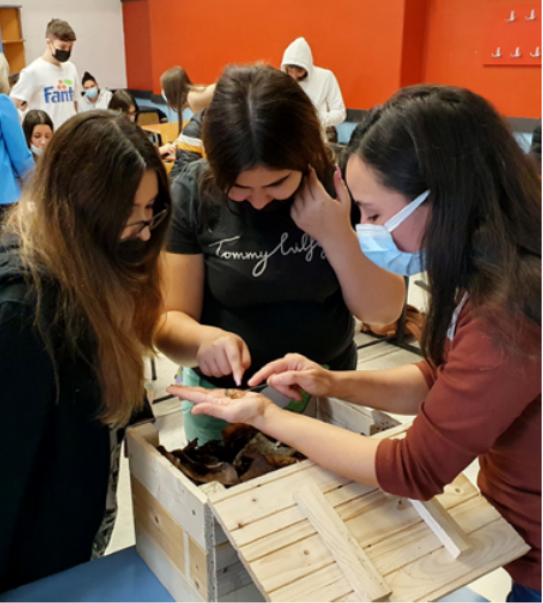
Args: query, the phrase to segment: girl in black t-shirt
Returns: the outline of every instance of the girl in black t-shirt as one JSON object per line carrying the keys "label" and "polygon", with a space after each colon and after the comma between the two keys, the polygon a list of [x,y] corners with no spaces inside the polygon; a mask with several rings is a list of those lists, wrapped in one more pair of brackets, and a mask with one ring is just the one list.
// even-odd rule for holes
{"label": "girl in black t-shirt", "polygon": [[[349,221],[350,199],[325,145],[314,106],[296,82],[287,75],[271,67],[258,65],[228,68],[219,80],[204,122],[203,143],[208,158],[188,165],[173,184],[173,221],[166,258],[166,317],[156,337],[157,344],[168,356],[186,367],[183,372],[183,384],[213,387],[243,386],[262,365],[289,352],[300,352],[319,363],[339,370],[352,369],[356,366],[352,313],[367,322],[392,322],[400,313],[404,296],[403,279],[377,267],[361,253],[354,230],[348,228],[349,236],[328,246],[306,233],[301,225],[314,210],[304,203],[301,193],[310,194],[321,181],[331,193],[336,189],[340,219]],[[211,418],[191,415],[191,404],[184,404],[187,437],[203,441],[219,437],[224,423]]]}

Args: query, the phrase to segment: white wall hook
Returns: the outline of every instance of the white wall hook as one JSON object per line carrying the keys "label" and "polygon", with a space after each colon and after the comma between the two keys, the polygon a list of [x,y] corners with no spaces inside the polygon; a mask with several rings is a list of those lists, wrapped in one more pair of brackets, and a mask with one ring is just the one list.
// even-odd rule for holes
{"label": "white wall hook", "polygon": [[525,19],[529,21],[535,20],[536,19],[535,10],[536,9],[532,9],[529,17],[525,16]]}
{"label": "white wall hook", "polygon": [[501,49],[502,48],[498,47],[496,53],[490,55],[494,58],[498,58],[502,56],[501,53]]}
{"label": "white wall hook", "polygon": [[511,54],[509,55],[513,58],[518,58],[522,56],[522,54],[519,47],[517,47],[516,50],[515,54]]}
{"label": "white wall hook", "polygon": [[530,53],[530,56],[534,58],[537,58],[541,56],[540,51],[540,47],[537,47],[536,50],[535,54]]}
{"label": "white wall hook", "polygon": [[510,18],[505,20],[507,22],[512,22],[516,20],[515,12],[513,9],[511,12]]}

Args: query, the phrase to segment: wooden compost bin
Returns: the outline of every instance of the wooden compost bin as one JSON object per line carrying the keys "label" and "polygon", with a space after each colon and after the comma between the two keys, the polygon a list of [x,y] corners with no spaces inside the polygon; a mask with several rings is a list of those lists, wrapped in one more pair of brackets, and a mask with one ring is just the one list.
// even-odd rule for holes
{"label": "wooden compost bin", "polygon": [[[436,600],[527,552],[528,546],[462,474],[430,503],[402,499],[345,479],[306,460],[228,489],[216,483],[197,487],[156,450],[162,429],[175,418],[172,414],[156,426],[146,425],[128,430],[128,443],[135,522],[137,551],[176,601],[399,601]],[[356,407],[338,400],[321,399],[318,403],[318,418],[373,437],[403,437],[407,427],[381,412]]]}

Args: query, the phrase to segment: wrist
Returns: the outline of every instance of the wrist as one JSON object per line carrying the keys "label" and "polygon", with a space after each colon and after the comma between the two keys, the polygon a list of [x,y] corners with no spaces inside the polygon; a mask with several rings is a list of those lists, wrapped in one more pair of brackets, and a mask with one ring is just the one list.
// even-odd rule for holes
{"label": "wrist", "polygon": [[269,434],[268,430],[282,413],[287,412],[279,407],[271,401],[267,400],[264,405],[261,413],[255,416],[251,422],[251,426],[265,433]]}
{"label": "wrist", "polygon": [[219,328],[210,326],[200,325],[198,340],[198,349],[200,349],[203,345],[211,342],[212,341],[225,334],[226,332]]}
{"label": "wrist", "polygon": [[332,236],[328,237],[320,242],[329,260],[331,257],[338,256],[340,260],[344,260],[345,254],[346,252],[350,252],[352,248],[356,248],[356,250],[360,250],[357,237],[355,232],[349,222],[340,229],[337,229]]}

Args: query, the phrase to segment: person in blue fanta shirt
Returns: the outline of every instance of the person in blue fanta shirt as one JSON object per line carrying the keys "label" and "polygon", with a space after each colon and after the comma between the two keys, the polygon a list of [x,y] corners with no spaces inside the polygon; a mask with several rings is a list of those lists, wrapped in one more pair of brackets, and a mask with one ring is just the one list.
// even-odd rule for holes
{"label": "person in blue fanta shirt", "polygon": [[29,109],[43,110],[51,116],[55,129],[59,128],[64,122],[77,113],[78,107],[76,99],[80,97],[79,79],[75,65],[69,61],[76,39],[76,35],[68,23],[59,19],[52,19],[47,26],[46,33],[46,48],[44,54],[21,71],[19,80],[12,90],[10,95],[18,109],[26,102]]}
{"label": "person in blue fanta shirt", "polygon": [[8,75],[8,65],[4,55],[0,52],[0,184],[0,221],[6,208],[19,200],[20,194],[20,185],[19,180],[25,176],[34,165],[34,161],[25,139],[16,108],[7,95],[9,90]]}

